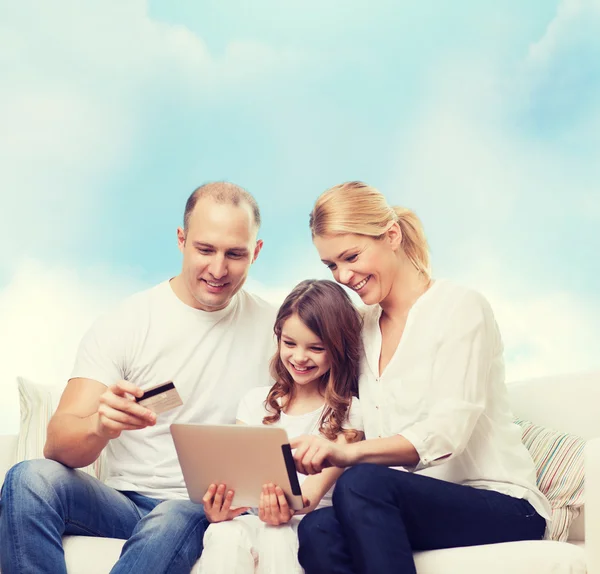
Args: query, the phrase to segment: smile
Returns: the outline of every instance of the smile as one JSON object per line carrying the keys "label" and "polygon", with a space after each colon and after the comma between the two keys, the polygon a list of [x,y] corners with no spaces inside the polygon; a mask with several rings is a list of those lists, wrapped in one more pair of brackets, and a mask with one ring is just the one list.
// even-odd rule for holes
{"label": "smile", "polygon": [[356,291],[359,291],[365,286],[372,276],[370,275],[355,285],[350,287],[352,288],[352,289]]}
{"label": "smile", "polygon": [[226,283],[220,283],[214,282],[204,279],[201,280],[205,282],[206,282],[208,286],[215,288],[219,288],[223,287],[228,284]]}
{"label": "smile", "polygon": [[298,367],[292,363],[288,363],[292,366],[293,370],[300,374],[304,374],[316,368],[315,366],[303,367]]}

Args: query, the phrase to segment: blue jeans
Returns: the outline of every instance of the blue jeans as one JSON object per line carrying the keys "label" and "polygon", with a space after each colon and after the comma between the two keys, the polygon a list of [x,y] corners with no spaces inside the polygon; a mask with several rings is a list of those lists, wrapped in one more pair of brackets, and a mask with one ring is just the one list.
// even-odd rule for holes
{"label": "blue jeans", "polygon": [[347,470],[338,480],[333,496],[333,506],[312,512],[301,521],[299,528],[299,560],[307,574],[361,574],[365,573],[392,574],[416,574],[412,551],[418,551],[543,538],[546,523],[527,501],[492,491],[473,488],[372,464],[362,464]]}
{"label": "blue jeans", "polygon": [[66,574],[66,569],[61,537],[68,534],[126,539],[120,558],[110,573],[188,574],[202,551],[202,539],[208,524],[202,506],[186,500],[160,500],[146,497],[133,492],[121,492],[107,486],[91,476],[50,460],[33,460],[17,464],[7,473],[0,498],[0,569],[3,574]]}

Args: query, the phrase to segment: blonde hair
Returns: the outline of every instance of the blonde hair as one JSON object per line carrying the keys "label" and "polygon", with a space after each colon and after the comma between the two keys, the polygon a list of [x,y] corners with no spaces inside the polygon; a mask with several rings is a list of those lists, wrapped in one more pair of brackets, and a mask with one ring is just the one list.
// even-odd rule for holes
{"label": "blonde hair", "polygon": [[352,234],[368,236],[378,239],[382,238],[392,222],[398,222],[402,235],[401,246],[406,256],[419,271],[429,278],[431,273],[429,250],[421,221],[413,211],[402,207],[390,207],[382,193],[375,188],[359,181],[353,181],[334,186],[320,195],[310,215],[310,226],[312,237],[329,235]]}

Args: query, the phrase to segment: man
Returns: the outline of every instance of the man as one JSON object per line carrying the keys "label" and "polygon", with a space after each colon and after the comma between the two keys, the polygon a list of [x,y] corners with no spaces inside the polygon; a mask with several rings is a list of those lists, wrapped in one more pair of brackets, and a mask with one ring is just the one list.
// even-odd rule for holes
{"label": "man", "polygon": [[[169,429],[170,423],[234,423],[238,399],[250,388],[268,382],[268,362],[274,349],[272,331],[275,308],[241,289],[263,245],[257,238],[261,218],[254,197],[234,184],[219,182],[200,186],[187,201],[183,227],[177,230],[179,248],[184,256],[180,275],[126,300],[119,308],[97,321],[81,341],[73,372],[49,426],[44,460],[27,461],[14,466],[6,476],[0,501],[0,568],[3,574],[24,573],[66,574],[61,538],[64,533],[128,539],[112,573],[188,573],[202,552],[202,537],[208,524],[201,505],[189,501]],[[184,404],[159,416],[134,401],[144,389],[172,380]],[[74,469],[94,462],[105,448],[108,476],[104,483]],[[215,498],[215,504],[227,504],[222,489]]]}

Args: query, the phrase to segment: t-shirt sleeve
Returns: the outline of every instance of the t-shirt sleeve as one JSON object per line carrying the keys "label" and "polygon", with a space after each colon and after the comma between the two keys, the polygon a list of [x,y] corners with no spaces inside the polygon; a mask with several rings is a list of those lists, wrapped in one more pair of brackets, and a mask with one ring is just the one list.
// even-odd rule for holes
{"label": "t-shirt sleeve", "polygon": [[348,413],[348,417],[346,421],[343,426],[344,429],[355,430],[362,432],[364,431],[364,427],[360,403],[359,399],[353,396],[351,405]]}
{"label": "t-shirt sleeve", "polygon": [[243,423],[250,425],[260,425],[267,413],[264,404],[268,394],[270,387],[258,387],[251,390],[243,397],[238,406],[236,417],[236,419]]}
{"label": "t-shirt sleeve", "polygon": [[126,352],[123,343],[126,327],[120,315],[116,312],[102,317],[96,321],[83,337],[79,345],[71,378],[86,378],[98,381],[107,386],[113,385],[116,381],[128,378],[125,366],[125,358]]}

